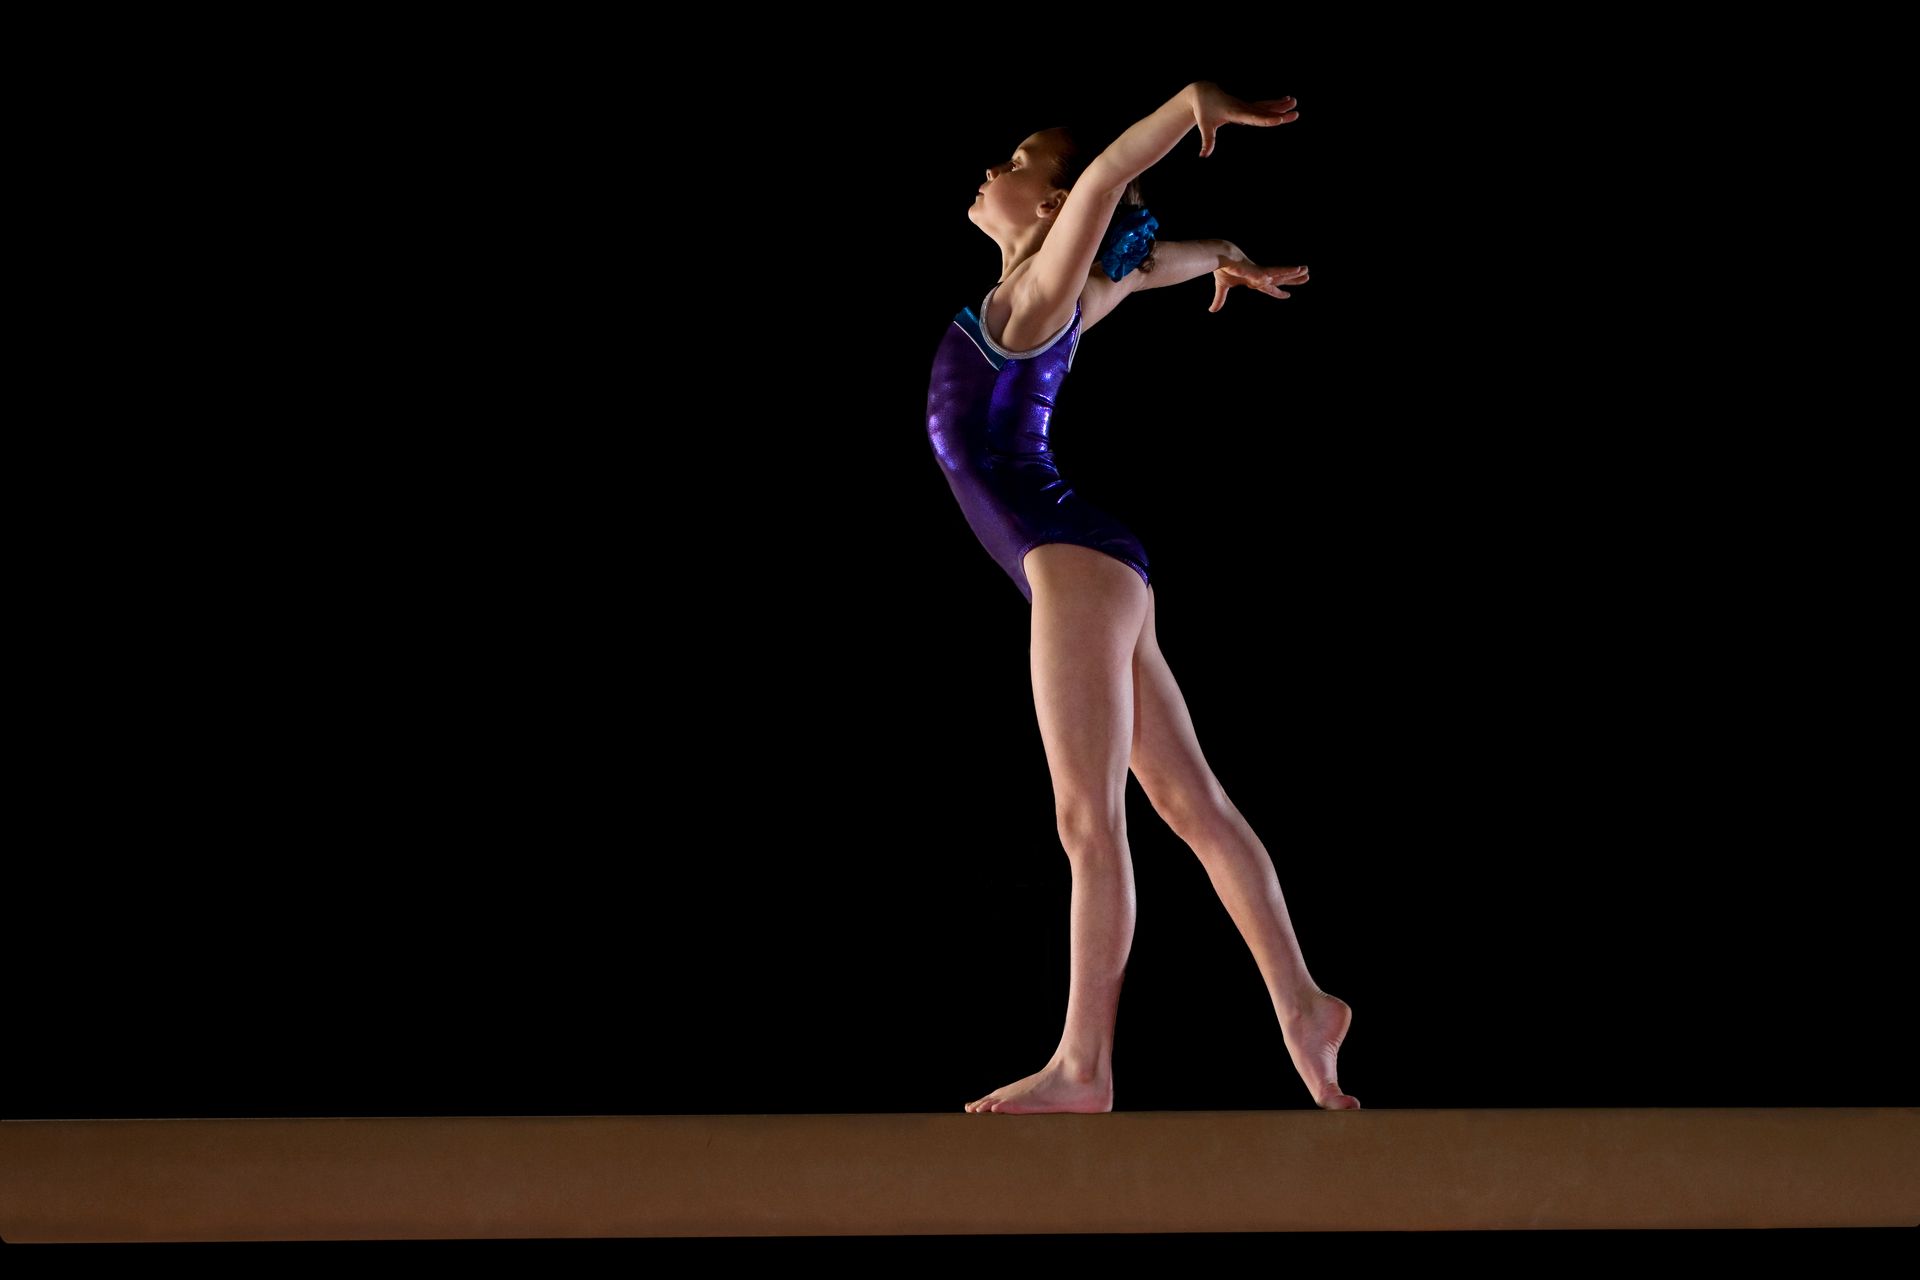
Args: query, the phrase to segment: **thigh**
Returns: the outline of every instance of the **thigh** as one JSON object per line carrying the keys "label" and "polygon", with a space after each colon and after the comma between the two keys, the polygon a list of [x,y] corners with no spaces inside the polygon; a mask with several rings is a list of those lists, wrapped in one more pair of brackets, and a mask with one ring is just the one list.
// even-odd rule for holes
{"label": "thigh", "polygon": [[1202,751],[1183,695],[1156,640],[1153,601],[1150,592],[1148,611],[1132,661],[1135,713],[1130,767],[1157,813],[1178,832],[1224,808],[1225,798]]}
{"label": "thigh", "polygon": [[1063,825],[1098,823],[1124,828],[1124,793],[1134,727],[1132,657],[1146,614],[1148,589],[1134,569],[1113,557],[1077,544],[1058,543],[1041,545],[1028,552],[1024,563],[1033,591],[1031,662],[1036,710],[1054,786],[1057,813]]}

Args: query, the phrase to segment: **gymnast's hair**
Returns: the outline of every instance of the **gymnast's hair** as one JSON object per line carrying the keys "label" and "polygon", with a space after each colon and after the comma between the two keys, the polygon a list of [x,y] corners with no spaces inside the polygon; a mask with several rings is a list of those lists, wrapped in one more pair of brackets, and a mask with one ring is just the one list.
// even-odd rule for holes
{"label": "gymnast's hair", "polygon": [[[1100,149],[1084,146],[1073,124],[1056,126],[1065,139],[1055,166],[1053,181],[1056,186],[1070,190]],[[1136,177],[1128,183],[1114,210],[1095,256],[1096,267],[1111,243],[1116,225],[1132,210],[1145,204],[1140,188],[1140,179]],[[1154,269],[1156,245],[1151,245],[1147,256],[1134,269],[1147,274]]]}

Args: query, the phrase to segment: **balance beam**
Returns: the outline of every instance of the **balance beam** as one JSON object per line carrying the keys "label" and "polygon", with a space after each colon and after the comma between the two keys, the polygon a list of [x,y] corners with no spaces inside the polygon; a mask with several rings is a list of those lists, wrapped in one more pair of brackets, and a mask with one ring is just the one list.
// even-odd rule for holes
{"label": "balance beam", "polygon": [[1852,1108],[1395,1109],[1106,1113],[1098,1115],[802,1114],[36,1120],[0,1121],[0,1236],[10,1243],[1312,1231],[1920,1226],[1920,1108]]}

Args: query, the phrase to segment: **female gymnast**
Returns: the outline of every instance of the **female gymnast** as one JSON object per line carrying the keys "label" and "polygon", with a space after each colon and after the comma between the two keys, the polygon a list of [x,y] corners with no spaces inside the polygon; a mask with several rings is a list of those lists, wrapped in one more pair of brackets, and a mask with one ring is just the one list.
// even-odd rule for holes
{"label": "female gymnast", "polygon": [[1293,97],[1243,102],[1208,81],[1197,81],[1090,158],[1069,129],[1059,126],[1027,136],[1008,159],[988,168],[969,218],[1000,247],[1004,269],[976,312],[963,307],[936,351],[928,402],[929,441],[970,527],[1032,605],[1030,663],[1039,724],[1054,787],[1057,831],[1071,865],[1071,977],[1064,1032],[1044,1068],[965,1105],[971,1113],[1106,1112],[1112,1110],[1111,1056],[1120,987],[1134,929],[1136,903],[1122,798],[1129,766],[1158,814],[1193,849],[1257,960],[1295,1067],[1319,1108],[1359,1108],[1336,1084],[1336,1056],[1353,1017],[1350,1005],[1320,990],[1306,968],[1270,857],[1212,772],[1199,747],[1185,701],[1156,642],[1148,557],[1129,530],[1067,486],[1055,466],[1047,435],[1051,410],[1081,335],[1133,292],[1213,274],[1215,313],[1235,285],[1284,299],[1283,285],[1307,281],[1307,268],[1262,268],[1224,239],[1153,243],[1154,220],[1139,202],[1137,178],[1198,125],[1201,157],[1212,155],[1222,125],[1274,126],[1298,119]]}

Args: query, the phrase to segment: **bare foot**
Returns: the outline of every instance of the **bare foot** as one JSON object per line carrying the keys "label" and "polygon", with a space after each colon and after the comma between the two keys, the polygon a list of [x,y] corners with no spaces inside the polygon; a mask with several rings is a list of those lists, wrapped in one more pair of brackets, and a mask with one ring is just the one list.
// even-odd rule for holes
{"label": "bare foot", "polygon": [[1358,1099],[1341,1091],[1337,1083],[1336,1059],[1339,1047],[1346,1035],[1352,1019],[1352,1011],[1345,1001],[1319,991],[1309,998],[1295,1015],[1281,1021],[1284,1040],[1297,1071],[1319,1106],[1324,1109],[1358,1109],[1361,1105]]}
{"label": "bare foot", "polygon": [[1057,1062],[1051,1062],[1042,1070],[996,1090],[963,1107],[969,1113],[1028,1114],[1061,1112],[1104,1113],[1112,1110],[1113,1085],[1110,1073],[1089,1080],[1075,1079]]}

